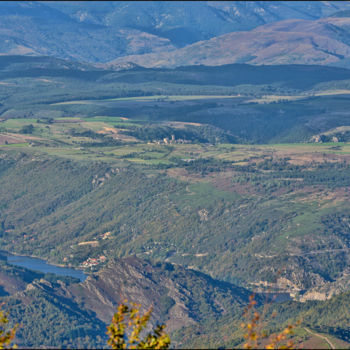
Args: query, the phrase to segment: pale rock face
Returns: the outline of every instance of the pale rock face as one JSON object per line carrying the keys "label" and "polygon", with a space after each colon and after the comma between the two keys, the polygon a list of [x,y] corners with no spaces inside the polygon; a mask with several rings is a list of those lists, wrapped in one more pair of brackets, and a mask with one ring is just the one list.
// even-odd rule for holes
{"label": "pale rock face", "polygon": [[315,291],[311,292],[304,293],[306,294],[302,296],[301,296],[299,300],[302,302],[304,302],[308,300],[315,300],[324,301],[328,299],[329,299],[326,295],[325,293],[322,293]]}
{"label": "pale rock face", "polygon": [[331,298],[336,295],[349,291],[350,285],[350,269],[346,269],[334,282],[325,282],[321,283],[316,287],[312,288],[300,297],[300,301],[313,300],[319,300],[323,301]]}

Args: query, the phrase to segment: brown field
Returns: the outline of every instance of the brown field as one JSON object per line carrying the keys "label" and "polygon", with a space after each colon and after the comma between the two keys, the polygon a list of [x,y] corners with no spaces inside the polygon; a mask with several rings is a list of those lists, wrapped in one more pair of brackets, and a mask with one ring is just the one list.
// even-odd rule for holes
{"label": "brown field", "polygon": [[290,201],[297,202],[307,202],[305,203],[313,202],[317,202],[320,206],[323,202],[323,207],[330,206],[334,206],[342,202],[348,202],[350,199],[350,190],[345,187],[326,191],[312,187],[304,187],[302,191],[295,191],[294,194],[299,194],[298,198]]}
{"label": "brown field", "polygon": [[193,174],[189,173],[186,169],[182,168],[171,168],[167,170],[167,175],[170,177],[177,179],[181,181],[190,182],[192,183],[205,182],[205,177],[198,174]]}
{"label": "brown field", "polygon": [[21,135],[20,134],[2,133],[0,135],[0,145],[13,144],[23,143],[28,141],[38,139],[37,137]]}
{"label": "brown field", "polygon": [[169,125],[170,127],[179,128],[185,128],[187,126],[200,126],[203,124],[191,122],[169,122],[165,124]]}
{"label": "brown field", "polygon": [[326,341],[318,337],[314,336],[310,336],[307,340],[296,345],[296,348],[299,349],[330,349],[330,348]]}
{"label": "brown field", "polygon": [[309,164],[313,162],[319,163],[330,162],[340,162],[345,161],[350,164],[350,156],[347,152],[341,153],[342,149],[339,150],[339,153],[329,147],[328,148],[324,147],[318,149],[316,148],[314,149],[305,147],[298,147],[284,148],[281,147],[273,149],[272,155],[275,160],[286,158],[290,158],[289,163],[296,165],[305,165]]}
{"label": "brown field", "polygon": [[[297,334],[293,335],[291,339],[295,345],[291,348],[300,349],[332,349],[330,348],[339,349],[350,349],[350,344],[337,338],[317,332],[311,331],[313,334],[308,333],[305,329],[296,329],[296,333],[300,333],[307,335],[305,340],[301,340]],[[269,344],[269,339],[263,339],[259,344],[259,348],[265,348],[265,346]],[[329,345],[332,344],[332,347]],[[282,342],[285,343],[286,341]]]}
{"label": "brown field", "polygon": [[120,129],[115,128],[111,127],[102,127],[104,128],[96,133],[110,135],[112,138],[122,140],[128,142],[136,142],[139,140],[134,137],[120,133]]}

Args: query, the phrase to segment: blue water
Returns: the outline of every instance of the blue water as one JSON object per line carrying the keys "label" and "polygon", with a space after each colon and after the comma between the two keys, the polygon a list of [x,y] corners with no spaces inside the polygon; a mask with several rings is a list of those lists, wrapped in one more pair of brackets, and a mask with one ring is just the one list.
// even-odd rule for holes
{"label": "blue water", "polygon": [[61,267],[52,265],[41,259],[25,256],[21,256],[7,255],[7,262],[12,265],[22,267],[36,271],[44,273],[52,273],[61,276],[67,276],[74,277],[80,279],[80,281],[84,281],[87,277],[87,276],[84,272],[80,270],[76,270],[72,268]]}

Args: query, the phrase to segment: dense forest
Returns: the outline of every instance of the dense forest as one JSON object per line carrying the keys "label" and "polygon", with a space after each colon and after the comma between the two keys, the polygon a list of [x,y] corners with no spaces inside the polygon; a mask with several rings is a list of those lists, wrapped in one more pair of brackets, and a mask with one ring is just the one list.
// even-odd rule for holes
{"label": "dense forest", "polygon": [[271,306],[279,315],[270,322],[268,332],[279,332],[287,324],[303,319],[296,335],[297,342],[306,343],[313,337],[304,328],[330,336],[338,346],[349,346],[349,313],[338,311],[348,303],[350,234],[349,223],[350,147],[348,143],[348,70],[328,66],[318,75],[319,68],[299,65],[289,66],[252,67],[244,64],[215,67],[185,67],[173,69],[147,69],[139,67],[113,71],[78,63],[44,57],[0,56],[0,91],[0,246],[5,252],[38,257],[51,263],[84,270],[88,277],[85,281],[32,271],[7,264],[4,252],[0,268],[0,297],[6,304],[13,322],[21,321],[24,327],[18,330],[18,343],[23,346],[98,347],[106,342],[106,328],[123,294],[147,307],[155,305],[151,326],[165,321],[175,345],[181,347],[201,347],[240,346],[244,338],[239,323],[251,293],[256,292],[259,310],[264,309],[264,293],[276,294],[283,299]]}

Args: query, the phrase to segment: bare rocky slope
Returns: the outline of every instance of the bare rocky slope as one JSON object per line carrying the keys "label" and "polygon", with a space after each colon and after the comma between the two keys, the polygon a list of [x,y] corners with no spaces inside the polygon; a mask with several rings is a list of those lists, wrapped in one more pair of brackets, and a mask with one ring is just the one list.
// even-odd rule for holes
{"label": "bare rocky slope", "polygon": [[61,1],[39,2],[0,2],[0,54],[37,55],[45,55],[88,62],[107,62],[123,56],[161,52],[168,52],[202,40],[207,40],[222,34],[238,31],[246,31],[265,24],[288,19],[300,19],[313,20],[350,8],[349,2],[306,2],[300,3],[280,1],[269,2],[261,1],[247,2],[243,1],[231,2],[189,2],[173,1],[155,2],[151,1],[135,2],[120,1],[110,2],[99,1],[91,2],[65,2]]}
{"label": "bare rocky slope", "polygon": [[111,67],[130,62],[146,67],[172,67],[192,65],[205,65],[214,66],[235,63],[246,63],[258,65],[266,64],[270,65],[287,64],[319,64],[326,65],[337,64],[341,65],[343,61],[350,57],[350,38],[349,34],[350,26],[350,17],[329,17],[316,20],[310,20],[290,19],[264,25],[249,31],[228,33],[205,41],[201,41],[170,52],[165,51],[154,53],[121,57],[111,62],[108,66]]}
{"label": "bare rocky slope", "polygon": [[[247,304],[251,293],[247,290],[228,283],[215,280],[204,274],[175,265],[164,263],[153,263],[134,257],[111,260],[106,267],[91,275],[83,282],[79,283],[68,279],[38,274],[22,268],[11,267],[3,263],[0,267],[0,291],[5,289],[3,300],[9,309],[11,318],[16,321],[20,317],[23,327],[18,333],[18,344],[26,346],[56,346],[66,338],[72,346],[100,346],[105,343],[104,337],[106,324],[109,324],[118,305],[125,300],[141,304],[143,312],[152,306],[153,310],[150,328],[160,322],[166,323],[168,332],[172,333],[181,328],[200,324],[209,319],[214,319],[227,315],[241,315],[243,306]],[[48,333],[47,341],[44,345],[42,340],[37,340],[28,332],[32,329],[32,334]],[[79,334],[70,334],[68,330],[75,325],[81,329]],[[60,325],[55,323],[62,318],[67,331],[59,330]],[[33,324],[33,318],[40,318],[40,312],[43,319]],[[83,335],[97,339],[80,340]],[[57,319],[49,323],[45,322],[46,318]],[[58,338],[54,333],[60,333]]]}
{"label": "bare rocky slope", "polygon": [[[211,348],[224,345],[226,347],[238,346],[243,340],[239,325],[241,321],[243,307],[248,301],[249,291],[230,284],[215,280],[204,274],[175,265],[164,263],[153,263],[132,256],[124,259],[115,259],[97,273],[92,274],[82,283],[64,278],[43,275],[21,268],[11,267],[1,262],[0,286],[4,287],[9,281],[14,290],[8,289],[8,296],[0,296],[0,302],[4,301],[13,322],[20,322],[21,326],[17,332],[16,343],[21,347],[99,348],[106,345],[106,326],[110,321],[118,303],[127,299],[141,304],[143,310],[153,307],[153,314],[149,328],[160,322],[165,322],[171,337],[173,346],[189,348],[198,347]],[[305,303],[289,302],[276,304],[278,316],[276,320],[271,319],[269,326],[274,332],[292,319],[304,319],[303,324],[326,334],[330,334],[346,341],[349,337],[348,327],[344,326],[349,318],[347,311],[335,320],[333,310],[337,310],[336,315],[342,314],[339,310],[349,298],[349,293],[345,293],[324,302],[309,302]],[[264,301],[259,297],[255,298],[259,301]],[[343,341],[343,346],[349,345]]]}
{"label": "bare rocky slope", "polygon": [[117,305],[125,299],[139,303],[146,309],[153,307],[155,320],[166,322],[169,332],[204,320],[206,316],[217,317],[235,309],[239,310],[241,306],[246,304],[250,295],[249,291],[231,284],[217,281],[204,274],[178,266],[166,263],[151,264],[150,262],[133,257],[122,259],[117,259],[113,261],[106,267],[95,274],[90,276],[81,285],[74,284],[64,291],[78,302],[83,303],[86,308],[95,312],[98,318],[107,323],[111,320]]}

